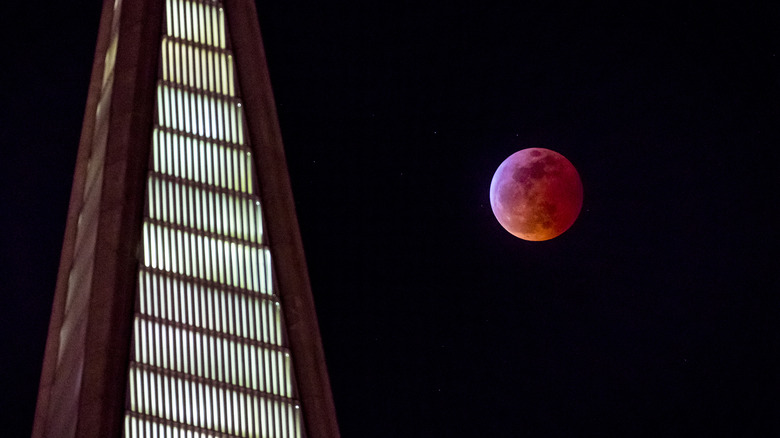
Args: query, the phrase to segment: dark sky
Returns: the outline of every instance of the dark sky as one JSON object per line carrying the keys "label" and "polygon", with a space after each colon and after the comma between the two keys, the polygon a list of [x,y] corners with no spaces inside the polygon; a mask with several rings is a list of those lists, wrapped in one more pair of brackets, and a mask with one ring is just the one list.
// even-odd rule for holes
{"label": "dark sky", "polygon": [[[341,430],[344,437],[617,436],[777,436],[780,432],[778,298],[777,200],[780,135],[780,10],[778,6],[687,4],[637,6],[636,2],[592,5],[540,2],[450,0],[430,2],[312,1],[263,2],[258,7]],[[1,135],[2,313],[0,328],[3,338],[0,419],[11,436],[29,436],[101,3],[71,0],[46,7],[15,1],[5,7]],[[509,154],[527,147],[546,147],[564,154],[579,170],[585,189],[584,209],[574,227],[549,242],[523,242],[504,231],[492,215],[487,194],[493,172]]]}

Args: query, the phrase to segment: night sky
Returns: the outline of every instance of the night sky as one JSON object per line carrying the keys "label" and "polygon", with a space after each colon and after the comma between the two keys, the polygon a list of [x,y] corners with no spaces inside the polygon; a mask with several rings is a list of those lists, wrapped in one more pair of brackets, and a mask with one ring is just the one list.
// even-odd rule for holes
{"label": "night sky", "polygon": [[[314,1],[263,2],[258,9],[341,432],[344,437],[371,437],[776,436],[780,434],[778,222],[777,194],[780,152],[780,6],[686,4],[638,6],[635,1],[610,4],[456,0],[428,2]],[[100,2],[72,1],[40,6],[17,1],[6,4],[0,114],[2,251],[0,415],[8,436],[29,436],[99,18]],[[492,216],[487,192],[494,171],[507,156],[525,147],[544,147],[563,153],[577,168],[584,184],[584,207],[577,222],[563,235],[548,242],[525,242],[507,233]]]}

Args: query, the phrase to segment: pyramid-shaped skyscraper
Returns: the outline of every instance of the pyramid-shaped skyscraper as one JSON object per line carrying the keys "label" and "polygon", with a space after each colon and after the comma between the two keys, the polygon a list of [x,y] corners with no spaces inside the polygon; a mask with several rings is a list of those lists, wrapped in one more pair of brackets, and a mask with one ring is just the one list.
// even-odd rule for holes
{"label": "pyramid-shaped skyscraper", "polygon": [[339,437],[321,343],[254,3],[243,0],[113,0],[104,3],[78,156],[36,410],[33,437],[223,438],[227,437],[310,438]]}

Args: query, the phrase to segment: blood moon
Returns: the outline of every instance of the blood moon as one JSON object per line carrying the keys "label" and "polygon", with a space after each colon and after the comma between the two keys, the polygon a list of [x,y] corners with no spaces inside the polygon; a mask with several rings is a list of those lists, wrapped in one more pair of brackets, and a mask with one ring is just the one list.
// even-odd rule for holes
{"label": "blood moon", "polygon": [[562,155],[552,150],[541,148],[529,148],[518,151],[507,158],[496,170],[490,185],[490,201],[493,212],[498,221],[508,232],[522,239],[532,241],[543,241],[557,237],[569,228],[576,220],[581,210],[583,199],[583,188],[579,174],[573,165]]}

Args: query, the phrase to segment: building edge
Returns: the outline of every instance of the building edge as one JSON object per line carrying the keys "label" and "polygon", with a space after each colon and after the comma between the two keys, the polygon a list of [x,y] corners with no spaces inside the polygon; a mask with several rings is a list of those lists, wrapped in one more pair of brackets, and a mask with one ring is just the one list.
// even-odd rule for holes
{"label": "building edge", "polygon": [[161,17],[162,2],[157,0],[125,1],[104,0],[79,147],[52,312],[45,350],[32,436],[38,438],[63,435],[65,426],[49,415],[58,401],[52,399],[51,391],[55,381],[60,349],[60,334],[63,327],[69,278],[73,264],[79,218],[83,205],[88,168],[96,126],[96,112],[103,86],[106,54],[110,44],[115,5],[123,3],[119,17],[119,35],[108,121],[108,129],[97,230],[97,241],[94,252],[94,271],[91,284],[84,345],[68,346],[84,349],[82,376],[72,389],[79,392],[75,437],[121,437],[132,318],[134,306],[138,259],[138,244],[140,240],[148,159],[154,112],[154,94],[158,66],[161,20],[147,20],[148,16]]}
{"label": "building edge", "polygon": [[59,341],[68,289],[68,281],[71,269],[75,247],[78,218],[83,204],[83,194],[86,181],[87,168],[95,129],[96,110],[101,94],[106,52],[109,44],[113,9],[107,5],[113,4],[113,0],[104,0],[99,25],[94,58],[88,90],[78,149],[62,247],[49,325],[45,347],[37,400],[33,421],[32,438],[43,438],[47,436],[47,414],[50,402],[50,394],[54,380],[58,359]]}
{"label": "building edge", "polygon": [[109,122],[94,269],[88,319],[84,363],[84,374],[80,397],[79,417],[76,438],[118,437],[122,435],[133,318],[135,305],[146,186],[155,110],[155,100],[164,2],[159,0],[118,0],[122,5]]}

